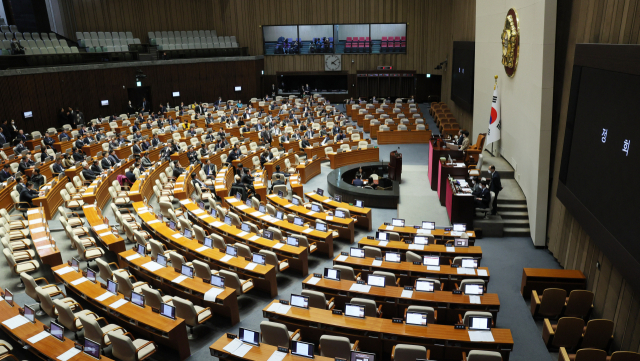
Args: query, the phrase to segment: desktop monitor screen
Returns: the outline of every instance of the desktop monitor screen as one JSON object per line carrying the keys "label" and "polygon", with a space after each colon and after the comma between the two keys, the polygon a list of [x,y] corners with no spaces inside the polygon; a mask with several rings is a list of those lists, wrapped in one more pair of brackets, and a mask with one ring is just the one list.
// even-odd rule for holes
{"label": "desktop monitor screen", "polygon": [[50,331],[51,335],[61,341],[64,341],[64,327],[57,323],[53,321],[51,321],[50,326]]}
{"label": "desktop monitor screen", "polygon": [[327,225],[323,223],[317,222],[315,225],[315,227],[317,231],[326,232],[327,230]]}
{"label": "desktop monitor screen", "polygon": [[316,204],[312,204],[311,206],[311,210],[314,212],[322,212],[322,211],[319,205]]}
{"label": "desktop monitor screen", "polygon": [[264,255],[256,253],[253,253],[252,256],[252,262],[256,263],[260,265],[265,265],[266,262],[265,257]]}
{"label": "desktop monitor screen", "polygon": [[132,295],[131,302],[136,305],[142,307],[144,307],[145,304],[144,295],[140,293],[134,292],[132,292]]}
{"label": "desktop monitor screen", "polygon": [[279,196],[277,197],[284,198],[284,193],[282,191],[278,191],[277,195]]}
{"label": "desktop monitor screen", "polygon": [[355,206],[361,208],[365,207],[364,206],[364,202],[361,200],[355,200]]}
{"label": "desktop monitor screen", "polygon": [[85,337],[84,341],[84,345],[83,349],[84,353],[96,359],[100,359],[101,355],[100,352],[100,343],[91,340]]}
{"label": "desktop monitor screen", "polygon": [[331,268],[325,268],[324,271],[324,278],[332,280],[340,281],[340,270],[335,269]]}
{"label": "desktop monitor screen", "polygon": [[86,273],[86,278],[95,283],[96,281],[96,272],[93,270],[89,268],[87,268]]}
{"label": "desktop monitor screen", "polygon": [[382,241],[388,241],[388,236],[386,232],[376,232],[376,239]]}
{"label": "desktop monitor screen", "polygon": [[315,344],[298,341],[292,341],[291,347],[291,351],[292,355],[300,356],[310,358],[314,358],[314,345]]}
{"label": "desktop monitor screen", "polygon": [[303,226],[304,222],[302,218],[298,217],[294,217],[294,221],[293,223],[298,226]]}
{"label": "desktop monitor screen", "polygon": [[286,242],[287,240],[287,245],[295,247],[298,247],[299,245],[299,240],[297,238],[293,237],[287,237]]}
{"label": "desktop monitor screen", "polygon": [[160,309],[160,314],[171,319],[175,319],[175,307],[165,303],[162,303]]}
{"label": "desktop monitor screen", "polygon": [[107,106],[109,105],[109,101],[107,100],[101,100],[101,105],[103,106]]}
{"label": "desktop monitor screen", "polygon": [[136,252],[140,255],[144,257],[145,255],[146,257],[146,247],[144,245],[138,244],[137,247]]}
{"label": "desktop monitor screen", "polygon": [[351,356],[350,361],[375,361],[375,354],[358,351],[351,351]]}
{"label": "desktop monitor screen", "polygon": [[242,223],[241,226],[241,230],[245,232],[249,233],[251,232],[251,228],[249,224],[245,223]]}
{"label": "desktop monitor screen", "polygon": [[172,96],[174,97],[178,97],[180,96],[180,92],[172,92]]}
{"label": "desktop monitor screen", "polygon": [[230,215],[229,217],[228,215],[224,217],[224,223],[230,226],[232,225],[232,221]]}
{"label": "desktop monitor screen", "polygon": [[392,226],[404,227],[405,223],[405,221],[404,219],[400,219],[392,218]]}
{"label": "desktop monitor screen", "polygon": [[28,319],[30,322],[35,323],[35,313],[34,309],[30,306],[29,305],[25,305],[24,308],[24,317]]}
{"label": "desktop monitor screen", "polygon": [[360,318],[364,318],[365,316],[365,306],[364,306],[346,303],[348,304],[345,304],[345,309],[344,313],[346,316]]}
{"label": "desktop monitor screen", "polygon": [[225,278],[221,276],[215,275],[211,275],[210,282],[211,285],[221,288],[224,288],[225,280]]}
{"label": "desktop monitor screen", "polygon": [[430,256],[426,255],[424,256],[423,257],[423,264],[427,266],[439,266],[440,264],[440,260],[438,256]]}
{"label": "desktop monitor screen", "polygon": [[169,228],[174,231],[176,230],[176,225],[174,221],[170,220],[169,223]]}
{"label": "desktop monitor screen", "polygon": [[335,195],[334,198],[335,201],[337,202],[341,202],[341,195]]}
{"label": "desktop monitor screen", "polygon": [[204,202],[200,201],[199,203],[198,201],[198,207],[203,210],[205,210],[205,206]]}
{"label": "desktop monitor screen", "polygon": [[368,285],[379,287],[385,287],[385,282],[386,278],[384,276],[380,276],[371,274],[369,274],[367,282]]}
{"label": "desktop monitor screen", "polygon": [[33,115],[32,111],[26,111],[28,112],[24,112],[23,115],[24,118],[32,118],[33,116]]}
{"label": "desktop monitor screen", "polygon": [[228,255],[232,255],[230,256],[235,257],[237,256],[237,248],[233,246],[229,245],[226,246],[226,251],[224,252]]}
{"label": "desktop monitor screen", "polygon": [[242,196],[243,195],[239,192],[238,191],[235,195],[235,197],[237,200],[241,200]]}
{"label": "desktop monitor screen", "polygon": [[210,209],[210,213],[212,217],[216,218],[217,216],[217,211],[214,209]]}
{"label": "desktop monitor screen", "polygon": [[204,240],[204,246],[208,247],[209,248],[213,248],[212,243],[212,239],[209,237],[205,237]]}
{"label": "desktop monitor screen", "polygon": [[4,295],[5,300],[9,305],[13,307],[13,296],[12,292],[7,289],[5,289],[5,297]]}
{"label": "desktop monitor screen", "polygon": [[415,287],[416,291],[427,292],[434,292],[435,284],[435,282],[431,281],[420,280],[416,280]]}
{"label": "desktop monitor screen", "polygon": [[309,308],[309,301],[308,297],[294,294],[291,294],[290,299],[290,305],[295,307],[307,309]]}
{"label": "desktop monitor screen", "polygon": [[190,266],[186,265],[183,264],[181,268],[181,274],[186,276],[190,278],[193,278],[194,274],[194,268]]}
{"label": "desktop monitor screen", "polygon": [[266,209],[265,205],[261,204],[260,203],[258,211],[262,213],[266,213]]}
{"label": "desktop monitor screen", "polygon": [[414,238],[414,243],[420,245],[428,245],[428,237],[421,236],[417,236],[415,237]]}
{"label": "desktop monitor screen", "polygon": [[323,196],[324,192],[324,190],[319,188],[316,190],[316,193],[321,196]]}
{"label": "desktop monitor screen", "polygon": [[457,247],[468,247],[468,239],[464,238],[456,238],[454,241],[454,246]]}
{"label": "desktop monitor screen", "polygon": [[259,332],[243,328],[239,328],[239,334],[238,336],[241,341],[257,346],[259,346],[260,333]]}
{"label": "desktop monitor screen", "polygon": [[466,224],[465,224],[455,223],[457,224],[453,224],[453,231],[458,232],[465,232],[466,230]]}
{"label": "desktop monitor screen", "polygon": [[407,312],[406,317],[406,324],[411,325],[427,326],[427,315],[426,313],[412,312]]}
{"label": "desktop monitor screen", "polygon": [[160,264],[162,267],[166,267],[167,261],[166,256],[162,255],[163,254],[158,254],[156,259],[156,263]]}
{"label": "desktop monitor screen", "polygon": [[184,237],[191,239],[190,238],[192,237],[192,233],[190,229],[184,229],[184,235],[183,233]]}
{"label": "desktop monitor screen", "polygon": [[262,233],[262,237],[266,239],[273,240],[273,234],[272,232],[267,230],[263,230]]}
{"label": "desktop monitor screen", "polygon": [[250,198],[248,198],[245,203],[246,206],[250,208],[252,208],[252,202]]}
{"label": "desktop monitor screen", "polygon": [[242,91],[242,87],[240,86],[235,86],[234,89],[236,91]]}
{"label": "desktop monitor screen", "polygon": [[298,206],[300,205],[300,201],[296,198],[294,198],[296,197],[292,198],[292,202],[293,204]]}
{"label": "desktop monitor screen", "polygon": [[276,218],[280,220],[283,220],[284,216],[284,213],[281,211],[277,211],[276,214]]}
{"label": "desktop monitor screen", "polygon": [[74,256],[71,261],[71,266],[77,273],[79,270],[79,262]]}
{"label": "desktop monitor screen", "polygon": [[478,265],[478,260],[476,259],[462,259],[461,264],[462,267],[464,268],[468,268],[477,269]]}
{"label": "desktop monitor screen", "polygon": [[423,221],[422,224],[422,229],[429,230],[434,230],[435,228],[435,222],[431,222]]}
{"label": "desktop monitor screen", "polygon": [[346,216],[345,212],[340,210],[336,210],[334,214],[336,216],[334,217],[340,218],[344,218],[342,219],[346,218]]}
{"label": "desktop monitor screen", "polygon": [[117,295],[117,288],[118,284],[117,283],[112,281],[113,280],[107,280],[107,291],[115,295]]}
{"label": "desktop monitor screen", "polygon": [[400,263],[401,261],[401,254],[396,252],[386,252],[385,255],[385,261],[388,262]]}
{"label": "desktop monitor screen", "polygon": [[481,284],[465,284],[464,290],[464,294],[469,295],[483,295],[484,291],[484,286]]}
{"label": "desktop monitor screen", "polygon": [[491,327],[491,321],[489,317],[476,316],[473,316],[469,317],[469,330],[489,330]]}
{"label": "desktop monitor screen", "polygon": [[350,256],[352,257],[361,258],[365,258],[365,250],[360,248],[351,247],[350,250]]}

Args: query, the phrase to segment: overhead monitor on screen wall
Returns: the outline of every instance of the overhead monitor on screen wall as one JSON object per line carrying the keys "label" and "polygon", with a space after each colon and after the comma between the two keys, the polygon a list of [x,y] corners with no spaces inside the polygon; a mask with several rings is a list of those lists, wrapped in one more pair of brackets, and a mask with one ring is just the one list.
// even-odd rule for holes
{"label": "overhead monitor on screen wall", "polygon": [[109,101],[107,100],[101,100],[101,105],[103,106],[107,106],[109,105]]}
{"label": "overhead monitor on screen wall", "polygon": [[242,89],[242,87],[240,86],[235,86],[234,89],[236,91],[241,91]]}
{"label": "overhead monitor on screen wall", "polygon": [[28,118],[32,118],[33,116],[33,115],[32,111],[27,111],[26,113],[25,111],[23,115],[25,119]]}
{"label": "overhead monitor on screen wall", "polygon": [[180,96],[180,92],[172,92],[172,96],[174,97],[178,97]]}

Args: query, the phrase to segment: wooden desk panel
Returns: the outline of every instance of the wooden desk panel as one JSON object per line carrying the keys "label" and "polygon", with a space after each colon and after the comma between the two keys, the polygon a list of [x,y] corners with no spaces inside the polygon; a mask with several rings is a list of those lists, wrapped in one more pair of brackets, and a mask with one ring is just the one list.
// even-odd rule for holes
{"label": "wooden desk panel", "polygon": [[100,241],[103,246],[109,250],[117,254],[124,251],[126,247],[124,239],[117,232],[113,232],[109,227],[109,225],[104,223],[101,210],[92,205],[84,205],[83,210],[84,214],[89,225],[93,231],[95,238]]}
{"label": "wooden desk panel", "polygon": [[131,150],[132,149],[132,145],[124,145],[119,148],[115,149],[115,153],[118,158],[124,160],[129,159],[127,158],[133,154]]}
{"label": "wooden desk panel", "polygon": [[124,162],[121,166],[116,168],[108,175],[104,174],[99,178],[95,179],[82,195],[82,200],[87,204],[97,203],[98,208],[103,209],[110,200],[111,196],[108,190],[112,183],[117,180],[117,175],[124,175],[125,171],[134,163],[134,159],[126,162]]}
{"label": "wooden desk panel", "polygon": [[27,213],[27,217],[29,221],[29,225],[30,235],[33,241],[34,247],[42,262],[52,267],[62,264],[62,260],[60,251],[56,243],[52,238],[50,234],[49,228],[44,218],[44,207],[31,208]]}
{"label": "wooden desk panel", "polygon": [[0,208],[6,209],[9,213],[14,207],[14,202],[11,197],[11,193],[14,189],[17,184],[18,183],[14,180],[7,184],[1,183],[5,186],[0,190]]}
{"label": "wooden desk panel", "polygon": [[[32,200],[32,203],[37,206],[43,206],[46,220],[51,220],[54,216],[57,211],[59,206],[64,204],[64,200],[62,197],[61,192],[64,188],[69,179],[65,178],[59,181],[57,178],[48,182],[45,186],[51,187],[45,196],[41,196]],[[55,185],[51,186],[54,181],[57,183]]]}
{"label": "wooden desk panel", "polygon": [[559,288],[564,289],[568,292],[575,290],[582,290],[586,289],[586,278],[582,271],[576,270],[554,269],[523,268],[521,287],[521,294],[526,298],[530,297],[532,291],[535,290],[541,295],[546,288]]}
{"label": "wooden desk panel", "polygon": [[[447,247],[444,245],[422,245],[423,249],[415,249],[415,246],[421,246],[419,245],[412,245],[397,241],[390,241],[384,246],[380,245],[380,241],[363,237],[358,243],[358,247],[369,246],[379,248],[384,252],[400,252],[404,261],[405,252],[410,251],[420,255],[436,255],[440,257],[442,263],[448,264],[449,260],[453,260],[453,258],[460,256],[473,257],[478,259],[478,264],[479,266],[482,256],[482,252],[481,247],[477,246],[463,247]],[[409,246],[414,246],[414,248],[409,249]],[[447,249],[453,248],[452,252]]]}
{"label": "wooden desk panel", "polygon": [[371,208],[359,208],[344,202],[337,202],[330,197],[322,196],[314,192],[309,192],[304,194],[310,201],[314,201],[322,204],[324,208],[328,208],[334,210],[338,207],[348,209],[352,217],[355,216],[357,220],[355,226],[366,229],[371,232],[372,226],[372,215]]}
{"label": "wooden desk panel", "polygon": [[79,175],[83,169],[82,167],[78,166],[79,167],[73,166],[75,167],[72,167],[65,169],[65,175],[70,179],[68,180],[73,180],[74,177]]}
{"label": "wooden desk panel", "polygon": [[91,145],[85,145],[82,147],[82,151],[83,151],[85,155],[90,155],[88,156],[95,157],[99,152],[103,152],[102,144],[106,142],[104,140],[103,142],[90,144]]}
{"label": "wooden desk panel", "polygon": [[72,149],[74,141],[70,140],[65,141],[53,143],[53,147],[56,151],[57,152],[62,153],[66,153],[67,149]]}
{"label": "wooden desk panel", "polygon": [[[250,351],[241,358],[240,358],[225,351],[224,349],[232,340],[223,335],[209,347],[211,356],[216,357],[221,360],[235,360],[258,361],[267,361],[276,350],[277,352],[277,347],[264,343],[260,343],[260,346],[253,346]],[[301,361],[302,357],[292,355],[290,352],[283,359],[283,361]],[[316,355],[313,360],[320,361],[335,361],[335,358],[330,358]]]}
{"label": "wooden desk panel", "polygon": [[192,194],[195,188],[191,180],[193,175],[197,173],[200,169],[201,165],[200,164],[193,166],[189,166],[185,173],[181,174],[176,180],[173,192],[174,197],[181,200],[186,199]]}
{"label": "wooden desk panel", "polygon": [[[380,131],[379,130],[380,126],[385,125],[387,125],[391,131],[397,131],[398,127],[398,124],[385,124],[383,119],[382,121],[381,119],[380,124],[371,126],[370,124],[369,129],[370,137],[373,139],[378,139],[379,135]],[[415,130],[417,126],[417,124],[408,124],[406,128],[410,131]],[[378,140],[378,144],[382,144],[379,140]]]}
{"label": "wooden desk panel", "polygon": [[360,149],[355,151],[351,151],[336,153],[329,154],[331,169],[336,169],[347,165],[360,163],[373,162],[380,162],[379,153],[379,148],[375,147],[374,148]]}
{"label": "wooden desk panel", "polygon": [[[302,184],[304,184],[317,175],[321,174],[321,164],[322,160],[319,158],[315,160],[312,160],[308,163],[302,163],[297,166],[296,165],[296,169],[300,175],[300,180]],[[312,158],[307,158],[310,159]]]}
{"label": "wooden desk panel", "polygon": [[419,131],[421,130],[409,130],[405,131],[390,131],[378,132],[377,142],[379,145],[386,144],[415,144],[420,143],[427,144],[432,135],[430,130]]}
{"label": "wooden desk panel", "polygon": [[[411,238],[415,237],[418,233],[418,229],[410,226],[401,227],[395,226],[388,226],[384,224],[378,227],[378,231],[389,231],[399,233],[400,237],[407,238]],[[442,229],[434,229],[428,234],[424,233],[420,235],[432,235],[438,240],[453,239],[459,237],[456,233]],[[465,231],[469,237],[469,245],[471,246],[475,244],[476,235],[474,231],[469,231]]]}
{"label": "wooden desk panel", "polygon": [[[40,165],[40,166],[36,168],[39,169],[41,175],[45,176],[47,181],[51,180],[53,175],[49,166],[54,163],[53,161],[49,161]],[[25,174],[29,177],[31,177],[34,173],[35,168],[30,168],[25,170]]]}
{"label": "wooden desk panel", "polygon": [[272,175],[274,174],[277,165],[281,166],[280,167],[281,171],[285,171],[287,169],[285,165],[285,159],[289,159],[290,163],[295,163],[295,155],[293,153],[289,154],[281,155],[280,158],[264,164],[264,169],[267,173],[267,177],[270,181]]}
{"label": "wooden desk panel", "polygon": [[163,173],[169,165],[169,161],[167,161],[159,165],[154,165],[155,169],[151,169],[149,174],[145,176],[141,176],[130,188],[129,197],[132,201],[136,202],[143,201],[145,197],[147,200],[151,199],[154,194],[153,189],[154,184],[155,186],[155,180],[159,179],[161,173]]}
{"label": "wooden desk panel", "polygon": [[[465,166],[461,166],[447,165],[442,161],[438,161],[439,175],[438,186],[437,190],[440,201],[441,206],[446,206],[446,193],[449,186],[449,175],[453,178],[468,178],[468,168]],[[459,162],[464,165],[461,160],[457,161],[453,159],[455,163]]]}
{"label": "wooden desk panel", "polygon": [[[371,139],[362,139],[362,136],[360,141],[357,141],[344,141],[331,144],[327,145],[320,145],[313,147],[309,148],[305,148],[304,151],[307,155],[307,159],[311,159],[315,156],[320,159],[328,159],[325,152],[325,148],[331,147],[334,152],[343,144],[349,144],[349,149],[353,146],[358,146],[361,141],[365,141],[369,144],[371,144]],[[316,143],[312,140],[309,140],[311,144]]]}
{"label": "wooden desk panel", "polygon": [[[303,185],[300,181],[300,174],[291,174],[289,177],[289,184],[291,188],[292,193],[304,199],[303,189]],[[266,195],[265,198],[263,199],[266,199]]]}

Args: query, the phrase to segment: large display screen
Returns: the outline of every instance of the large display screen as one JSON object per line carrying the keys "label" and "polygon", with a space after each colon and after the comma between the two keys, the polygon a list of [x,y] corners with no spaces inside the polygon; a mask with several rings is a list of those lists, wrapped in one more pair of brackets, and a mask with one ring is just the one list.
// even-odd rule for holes
{"label": "large display screen", "polygon": [[456,106],[468,111],[473,112],[474,83],[475,43],[466,41],[455,41],[453,47],[453,57],[450,69],[452,75],[451,98],[456,104]]}

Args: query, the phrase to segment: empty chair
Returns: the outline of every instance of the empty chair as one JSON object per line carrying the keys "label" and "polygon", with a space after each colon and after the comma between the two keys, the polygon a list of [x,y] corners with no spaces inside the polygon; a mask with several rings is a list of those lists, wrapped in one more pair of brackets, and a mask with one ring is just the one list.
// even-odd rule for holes
{"label": "empty chair", "polygon": [[[102,348],[109,346],[112,342],[111,337],[115,335],[123,335],[128,332],[124,328],[116,324],[110,324],[102,317],[96,319],[93,315],[88,315],[82,314],[78,316],[84,330],[84,337],[100,343]],[[105,324],[104,326],[100,326],[97,320],[102,320]]]}
{"label": "empty chair", "polygon": [[157,348],[154,342],[141,339],[136,339],[129,333],[120,335],[116,334],[112,335],[111,340],[113,346],[112,349],[112,353],[114,358],[124,361],[137,361],[142,360],[148,357],[152,354],[156,352]]}
{"label": "empty chair", "polygon": [[418,359],[428,359],[430,354],[427,349],[423,346],[403,344],[398,344],[393,346],[392,350],[392,354],[391,358],[395,361],[414,361]]}
{"label": "empty chair", "polygon": [[145,305],[157,309],[161,309],[161,303],[165,303],[173,305],[173,297],[166,295],[162,295],[160,291],[158,290],[147,287],[141,289],[143,295],[145,300]]}
{"label": "empty chair", "polygon": [[406,318],[406,313],[408,312],[412,312],[425,313],[427,316],[427,324],[436,323],[437,319],[437,311],[435,311],[433,307],[424,306],[410,305],[405,311],[405,320]]}
{"label": "empty chair", "polygon": [[615,351],[607,361],[640,361],[640,354],[635,352],[627,351]]}
{"label": "empty chair", "polygon": [[351,351],[358,351],[358,339],[353,345],[347,337],[340,336],[326,335],[321,335],[320,340],[319,347],[321,356],[332,358],[337,358],[350,359]]}
{"label": "empty chair", "polygon": [[262,342],[270,345],[275,346],[290,348],[290,341],[296,341],[300,340],[300,331],[299,329],[294,332],[289,331],[285,325],[279,323],[268,321],[263,321],[260,323],[260,327]]}
{"label": "empty chair", "polygon": [[569,297],[565,305],[563,316],[568,317],[576,317],[584,319],[588,316],[593,307],[593,300],[594,296],[593,292],[588,291],[584,290],[574,290],[570,292]]}
{"label": "empty chair", "polygon": [[365,251],[365,257],[369,258],[382,257],[382,253],[380,249],[376,247],[368,246],[364,246],[363,248]]}
{"label": "empty chair", "polygon": [[21,262],[17,262],[9,249],[5,248],[3,251],[8,264],[13,274],[18,275],[23,272],[29,273],[38,270],[41,264],[38,261],[29,259]]}
{"label": "empty chair", "polygon": [[190,266],[194,265],[190,262],[187,262],[185,258],[180,254],[176,252],[170,252],[169,254],[172,266],[174,269],[181,270],[182,266],[185,265]]}
{"label": "empty chair", "polygon": [[[53,318],[57,318],[57,312],[54,306],[53,300],[50,294],[42,289],[41,287],[36,287],[36,291],[41,310],[45,312],[49,316]],[[59,301],[74,306],[71,308],[75,309],[81,307],[73,298],[65,297],[56,299]]]}
{"label": "empty chair", "polygon": [[341,280],[352,281],[360,280],[361,278],[361,274],[359,273],[356,275],[352,267],[348,266],[339,265],[335,265],[331,268],[337,269],[335,270],[340,270],[340,276]]}
{"label": "empty chair", "polygon": [[540,316],[554,319],[559,317],[566,302],[566,291],[558,288],[550,288],[544,290],[542,295],[538,297],[537,291],[533,289],[531,297],[531,313],[533,317]]}
{"label": "empty chair", "polygon": [[78,338],[77,332],[84,328],[79,318],[81,315],[89,318],[98,319],[98,317],[95,313],[90,310],[83,310],[79,305],[75,306],[81,310],[74,313],[72,309],[68,303],[64,302],[58,299],[52,301],[56,311],[58,315],[58,322],[68,330],[74,332],[75,339],[79,339]]}
{"label": "empty chair", "polygon": [[278,260],[276,253],[268,250],[260,250],[259,253],[260,254],[265,256],[265,260],[266,264],[273,265],[280,272],[285,270],[290,267],[289,266],[288,260],[281,260],[283,261]]}
{"label": "empty chair", "polygon": [[[141,293],[142,288],[149,288],[147,282],[137,281],[134,276],[128,276],[121,272],[116,272],[114,275],[118,284],[118,292],[123,294],[127,298],[131,299],[132,292]],[[130,277],[134,277],[135,284],[131,282]]]}
{"label": "empty chair", "polygon": [[218,275],[225,277],[225,287],[235,288],[237,295],[245,293],[252,289],[254,287],[252,279],[243,280],[239,278],[237,274],[233,272],[224,270],[220,270]]}
{"label": "empty chair", "polygon": [[413,252],[409,251],[408,250],[405,254],[407,263],[408,262],[422,262],[423,258],[419,255]]}
{"label": "empty chair", "polygon": [[607,350],[609,348],[609,344],[613,339],[613,329],[614,325],[613,321],[604,319],[592,319],[587,324],[586,328],[582,337],[582,341],[579,348],[591,348],[603,350]]}
{"label": "empty chair", "polygon": [[190,331],[190,337],[193,338],[193,328],[205,322],[212,317],[212,313],[209,307],[206,308],[194,305],[191,301],[178,297],[173,297],[173,304],[176,308],[176,317],[183,318],[186,324]]}
{"label": "empty chair", "polygon": [[[129,272],[125,269],[118,269],[117,264],[113,263],[108,263],[104,260],[99,258],[95,260],[98,266],[98,276],[106,283],[107,280],[111,280],[115,282],[116,280],[115,276],[112,275],[117,272],[123,272],[126,277],[129,277]],[[115,269],[111,269],[111,265],[115,265]]]}
{"label": "empty chair", "polygon": [[329,299],[331,300],[326,300],[326,297],[324,293],[318,291],[308,290],[301,290],[301,295],[309,298],[309,306],[312,307],[331,310],[335,307],[334,298]]}
{"label": "empty chair", "polygon": [[192,263],[194,267],[195,272],[195,276],[201,278],[208,280],[209,280],[211,275],[217,275],[219,271],[212,271],[207,263],[197,260],[193,260]]}
{"label": "empty chair", "polygon": [[80,259],[86,261],[88,266],[90,261],[103,256],[105,251],[99,247],[93,247],[85,248],[85,243],[76,236],[72,237],[72,242],[75,242],[77,252]]}
{"label": "empty chair", "polygon": [[350,303],[362,306],[365,306],[365,317],[382,317],[382,305],[377,306],[375,301],[367,299],[359,298],[351,298]]}
{"label": "empty chair", "polygon": [[502,356],[499,352],[491,351],[477,350],[468,351],[470,352],[467,356],[464,352],[462,353],[463,361],[502,361]]}
{"label": "empty chair", "polygon": [[400,278],[396,279],[396,275],[394,273],[383,271],[375,271],[374,270],[373,275],[386,277],[385,278],[385,285],[392,286],[400,286]]}
{"label": "empty chair", "polygon": [[[20,273],[20,277],[25,287],[25,293],[30,297],[36,301],[39,302],[38,294],[35,289],[39,287],[37,284],[38,281],[45,281],[46,285],[40,287],[41,291],[49,294],[50,297],[54,297],[58,295],[65,295],[62,291],[58,286],[54,284],[50,285],[46,279],[42,277],[37,279],[35,279],[31,276],[24,272]],[[43,312],[42,311],[38,311],[39,315]]]}
{"label": "empty chair", "polygon": [[556,325],[552,325],[547,318],[544,321],[542,336],[544,342],[547,347],[563,347],[571,349],[576,348],[583,334],[584,320],[580,318],[572,317],[561,317]]}

